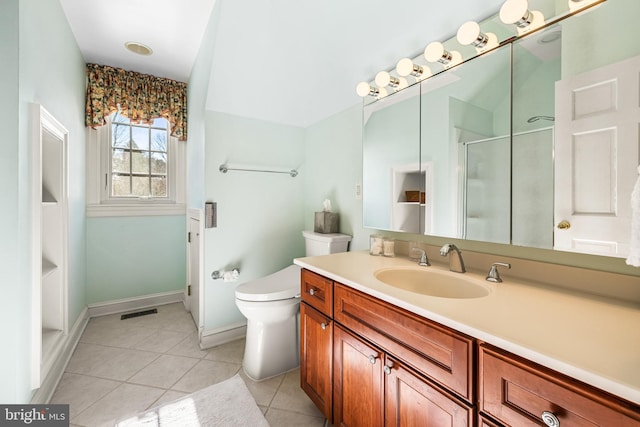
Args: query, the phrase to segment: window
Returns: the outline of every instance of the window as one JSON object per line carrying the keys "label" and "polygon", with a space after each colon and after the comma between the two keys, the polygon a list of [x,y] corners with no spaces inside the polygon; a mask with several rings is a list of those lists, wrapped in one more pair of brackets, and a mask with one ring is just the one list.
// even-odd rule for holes
{"label": "window", "polygon": [[184,198],[185,190],[185,144],[170,136],[169,121],[163,118],[154,119],[151,124],[132,123],[130,119],[116,112],[109,117],[108,125],[88,130],[87,143],[87,216],[173,215],[184,214],[185,210]]}
{"label": "window", "polygon": [[134,124],[126,117],[115,112],[111,117],[111,146],[110,179],[109,186],[111,198],[129,198],[133,197],[150,198],[168,198],[168,160],[169,144],[168,120],[161,118],[155,119],[150,125]]}

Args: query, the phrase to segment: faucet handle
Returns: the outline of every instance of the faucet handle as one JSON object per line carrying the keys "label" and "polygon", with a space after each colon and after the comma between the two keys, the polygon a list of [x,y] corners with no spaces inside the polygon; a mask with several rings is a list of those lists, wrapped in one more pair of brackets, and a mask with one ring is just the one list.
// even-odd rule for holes
{"label": "faucet handle", "polygon": [[420,248],[413,247],[411,250],[412,253],[418,252],[420,254],[420,258],[418,264],[420,266],[430,266],[430,263],[427,257],[426,252],[426,251]]}
{"label": "faucet handle", "polygon": [[497,267],[500,266],[507,267],[509,270],[512,266],[508,263],[497,262],[492,264],[489,272],[486,278],[487,281],[495,283],[499,283],[503,281],[500,276]]}

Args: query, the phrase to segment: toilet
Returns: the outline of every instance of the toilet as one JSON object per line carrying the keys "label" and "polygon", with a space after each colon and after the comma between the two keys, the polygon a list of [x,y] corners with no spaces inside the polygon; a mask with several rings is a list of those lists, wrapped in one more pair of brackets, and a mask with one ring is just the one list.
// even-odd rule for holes
{"label": "toilet", "polygon": [[[292,265],[270,275],[239,285],[235,292],[237,308],[247,319],[247,328],[243,367],[245,374],[253,380],[260,381],[289,371],[299,366],[299,344],[298,321],[300,298],[300,266]],[[351,236],[337,233],[325,234],[308,231],[302,231],[305,241],[306,256],[326,255],[341,252],[346,252]]]}

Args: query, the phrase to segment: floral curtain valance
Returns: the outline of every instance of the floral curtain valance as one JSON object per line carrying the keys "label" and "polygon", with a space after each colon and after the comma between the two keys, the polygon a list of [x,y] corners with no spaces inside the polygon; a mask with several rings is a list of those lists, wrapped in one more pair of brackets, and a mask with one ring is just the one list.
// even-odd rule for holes
{"label": "floral curtain valance", "polygon": [[104,125],[108,116],[115,111],[119,111],[134,122],[148,123],[155,118],[164,117],[171,123],[171,135],[185,142],[187,138],[187,84],[167,79],[111,67],[94,64],[87,64],[88,82],[87,90],[85,124],[89,127],[95,127]]}

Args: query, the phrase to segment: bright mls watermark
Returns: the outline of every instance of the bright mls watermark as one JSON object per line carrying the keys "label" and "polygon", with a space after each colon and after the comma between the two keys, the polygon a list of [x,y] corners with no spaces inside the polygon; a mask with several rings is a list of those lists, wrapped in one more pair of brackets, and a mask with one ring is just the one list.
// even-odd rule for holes
{"label": "bright mls watermark", "polygon": [[30,426],[47,427],[69,427],[69,404],[53,404],[51,405],[0,405],[0,427]]}

